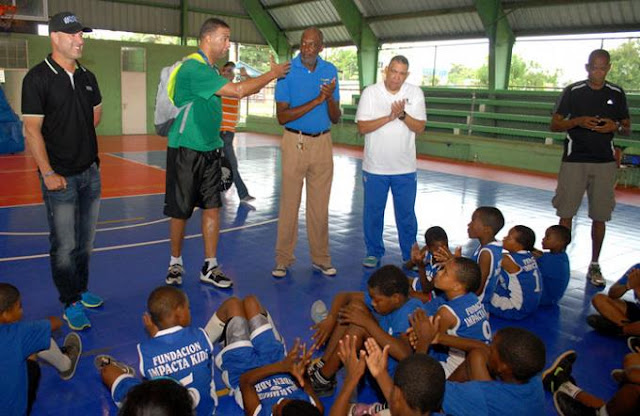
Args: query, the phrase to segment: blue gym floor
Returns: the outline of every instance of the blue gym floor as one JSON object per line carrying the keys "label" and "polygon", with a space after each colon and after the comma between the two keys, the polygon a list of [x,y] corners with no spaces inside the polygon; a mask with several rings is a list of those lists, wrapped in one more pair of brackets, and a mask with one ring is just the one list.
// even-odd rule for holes
{"label": "blue gym floor", "polygon": [[[231,290],[221,290],[198,283],[198,273],[204,258],[198,211],[188,224],[183,254],[187,274],[183,286],[190,299],[193,325],[203,325],[226,297],[256,294],[273,316],[289,345],[297,337],[310,341],[310,305],[318,298],[329,304],[338,291],[363,289],[371,272],[360,266],[364,252],[362,225],[361,150],[338,147],[334,148],[334,177],[330,207],[331,254],[339,275],[330,279],[312,270],[305,231],[304,198],[301,206],[299,242],[296,251],[297,260],[286,278],[277,281],[271,277],[276,235],[280,175],[278,139],[274,137],[239,133],[236,142],[241,174],[256,201],[252,206],[240,205],[234,188],[227,192],[224,203],[218,259],[235,284]],[[93,327],[80,333],[85,349],[74,379],[63,382],[53,368],[45,366],[33,415],[79,415],[116,414],[116,409],[93,364],[94,355],[105,352],[137,367],[136,343],[146,337],[141,319],[150,290],[163,283],[169,259],[168,222],[162,213],[163,193],[103,198],[91,267],[90,289],[106,298],[104,307],[88,311]],[[502,238],[512,225],[525,224],[535,230],[539,244],[546,228],[558,222],[550,203],[555,179],[476,166],[421,159],[419,163],[417,210],[419,229],[418,242],[424,244],[422,235],[429,226],[440,225],[447,231],[452,247],[461,246],[466,255],[476,247],[465,231],[473,210],[480,205],[496,205],[505,215],[506,225],[497,237]],[[589,300],[596,291],[584,278],[590,257],[590,224],[584,203],[575,221],[573,241],[568,250],[572,271],[570,286],[558,307],[542,308],[528,319],[514,324],[535,331],[546,343],[548,363],[568,348],[579,352],[574,374],[579,386],[607,400],[617,388],[608,373],[619,366],[627,348],[624,339],[606,338],[590,330],[584,318],[593,311]],[[62,314],[49,270],[47,224],[42,203],[0,207],[0,280],[15,284],[21,291],[26,320]],[[601,260],[602,270],[610,284],[630,266],[638,261],[640,205],[639,194],[624,190],[620,191],[613,220],[609,223]],[[165,152],[161,150],[106,151],[101,157],[117,158],[153,169],[164,168]],[[382,263],[401,263],[390,197],[385,226],[387,253]],[[242,415],[230,397],[222,396],[218,411],[219,415]],[[7,159],[0,156],[0,178],[10,180]],[[494,331],[511,323],[491,318]],[[551,396],[547,396],[546,414],[554,414]],[[54,336],[60,343],[68,330],[66,326]],[[101,138],[101,150],[119,146],[108,146],[110,138]],[[216,374],[216,389],[221,390],[225,387]],[[327,413],[332,399],[325,401]],[[16,191],[24,185],[15,181]]]}

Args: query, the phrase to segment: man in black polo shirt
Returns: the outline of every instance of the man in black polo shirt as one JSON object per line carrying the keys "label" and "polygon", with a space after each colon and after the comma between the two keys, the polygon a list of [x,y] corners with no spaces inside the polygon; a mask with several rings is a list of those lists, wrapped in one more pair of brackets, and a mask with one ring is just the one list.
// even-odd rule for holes
{"label": "man in black polo shirt", "polygon": [[589,79],[572,84],[565,88],[554,109],[551,124],[551,131],[566,131],[563,157],[553,204],[560,219],[560,225],[572,229],[572,220],[577,211],[586,189],[589,202],[589,216],[592,220],[592,257],[587,276],[592,284],[599,286],[606,286],[598,261],[605,234],[606,222],[610,220],[615,204],[614,188],[616,179],[617,165],[612,141],[615,133],[629,136],[631,126],[625,93],[622,88],[604,80],[611,67],[609,54],[606,50],[600,49],[591,52],[586,68]]}
{"label": "man in black polo shirt", "polygon": [[90,28],[84,27],[73,13],[61,12],[52,17],[49,24],[52,53],[42,62],[31,69],[24,78],[22,90],[22,107],[27,143],[38,167],[50,231],[50,260],[53,278],[64,307],[64,318],[71,329],[80,330],[91,326],[83,307],[98,307],[104,302],[100,297],[88,291],[89,258],[92,250],[99,209],[101,186],[96,134],[95,129],[101,118],[101,96],[95,76],[76,60],[82,56],[83,46],[83,32],[91,32]]}

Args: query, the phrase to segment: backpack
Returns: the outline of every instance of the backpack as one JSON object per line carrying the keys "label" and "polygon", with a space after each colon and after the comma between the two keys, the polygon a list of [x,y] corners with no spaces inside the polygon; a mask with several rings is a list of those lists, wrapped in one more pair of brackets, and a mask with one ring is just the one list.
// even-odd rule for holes
{"label": "backpack", "polygon": [[170,66],[165,67],[161,70],[159,83],[156,96],[154,118],[154,122],[156,133],[161,136],[167,137],[171,127],[175,119],[180,112],[185,108],[185,114],[182,120],[179,132],[182,133],[184,129],[188,114],[192,104],[191,102],[179,108],[175,106],[173,100],[175,85],[175,78],[177,73],[185,59],[192,59],[191,55],[181,60],[176,62]]}

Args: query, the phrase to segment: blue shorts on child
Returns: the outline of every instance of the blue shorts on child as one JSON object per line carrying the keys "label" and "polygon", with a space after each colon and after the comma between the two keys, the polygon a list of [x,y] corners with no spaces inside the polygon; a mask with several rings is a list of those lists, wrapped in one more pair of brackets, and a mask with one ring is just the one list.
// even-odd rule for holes
{"label": "blue shorts on child", "polygon": [[[230,390],[238,405],[242,408],[243,404],[239,386],[239,382],[241,375],[254,369],[275,363],[284,359],[286,355],[284,343],[277,338],[270,323],[264,322],[258,327],[253,329],[248,339],[236,339],[226,345],[215,359],[216,366],[222,371],[222,379]],[[272,406],[284,399],[294,399],[307,401],[314,404],[313,400],[304,390],[300,389],[290,375],[282,373],[266,377],[254,385],[261,403],[254,413],[256,415],[271,415]],[[239,318],[232,318],[227,327],[227,332],[234,319]]]}

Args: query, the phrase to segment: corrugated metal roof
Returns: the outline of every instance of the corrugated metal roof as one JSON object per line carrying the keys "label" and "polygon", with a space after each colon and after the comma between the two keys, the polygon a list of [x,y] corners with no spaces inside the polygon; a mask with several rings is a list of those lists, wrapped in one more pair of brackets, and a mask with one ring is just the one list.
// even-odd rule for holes
{"label": "corrugated metal roof", "polygon": [[601,30],[612,31],[623,31],[640,30],[640,1],[613,1],[584,4],[570,4],[555,6],[528,8],[518,8],[511,11],[507,10],[509,23],[516,35],[522,34],[537,35],[560,33],[572,33],[597,32]]}
{"label": "corrugated metal roof", "polygon": [[[453,39],[485,37],[485,30],[475,8],[475,0],[353,0],[381,42],[416,40]],[[556,2],[529,0],[501,0],[507,19],[515,35],[539,35],[595,32],[636,31],[640,29],[640,0],[560,0]],[[160,6],[127,4],[105,0],[48,0],[50,15],[63,10],[73,10],[81,17],[84,23],[93,27],[115,30],[176,35],[180,34],[180,0],[146,0],[145,4],[152,1]],[[314,25],[324,25],[341,22],[339,16],[330,0],[301,0],[298,4],[288,0],[260,0],[262,5],[282,30],[294,29],[285,33],[291,45],[298,45],[302,28]],[[264,40],[251,20],[240,17],[229,17],[228,14],[247,16],[242,2],[238,0],[189,0],[190,7],[217,10],[232,27],[232,41],[265,44]],[[325,44],[348,44],[352,42],[347,30],[342,24],[321,29],[325,34]],[[213,14],[191,12],[189,18],[188,36],[196,36],[202,21]],[[405,14],[402,19],[393,18],[399,14]],[[167,4],[177,8],[167,9]]]}
{"label": "corrugated metal roof", "polygon": [[188,0],[189,7],[205,9],[213,9],[220,12],[224,12],[237,14],[244,15],[248,15],[243,5],[242,1],[236,0],[217,0],[213,1],[209,0]]}
{"label": "corrugated metal roof", "polygon": [[[352,44],[351,38],[347,30],[344,26],[336,26],[338,27],[325,28],[321,29],[323,36],[325,45],[330,44],[337,44],[339,45]],[[297,47],[300,45],[300,41],[303,30],[298,31],[288,32],[287,31],[286,35],[290,45]]]}
{"label": "corrugated metal roof", "polygon": [[332,4],[328,1],[323,0],[310,3],[305,3],[269,10],[269,12],[280,28],[284,29],[301,27],[336,22],[341,22],[340,18]]}
{"label": "corrugated metal roof", "polygon": [[430,10],[435,10],[448,8],[453,9],[468,6],[474,6],[474,0],[403,0],[399,1],[387,0],[354,0],[362,14],[367,17],[383,15],[390,15],[403,13],[418,12]]}
{"label": "corrugated metal roof", "polygon": [[231,28],[231,41],[234,42],[254,44],[264,44],[266,43],[256,27],[252,20],[247,19],[222,16],[217,16],[213,14],[196,13],[190,12],[188,18],[189,18],[188,31],[188,36],[197,37],[199,33],[201,25],[207,18],[214,17],[221,17]]}
{"label": "corrugated metal roof", "polygon": [[421,18],[383,21],[371,23],[371,27],[374,33],[381,42],[404,41],[408,40],[427,41],[435,39],[473,37],[484,36],[485,32],[482,23],[477,13],[463,13],[465,14],[445,15]]}
{"label": "corrugated metal roof", "polygon": [[110,30],[169,35],[178,35],[180,31],[180,16],[179,11],[165,8],[151,8],[153,7],[94,0],[48,0],[49,16],[62,11],[72,11],[78,15],[82,23],[93,28]]}

